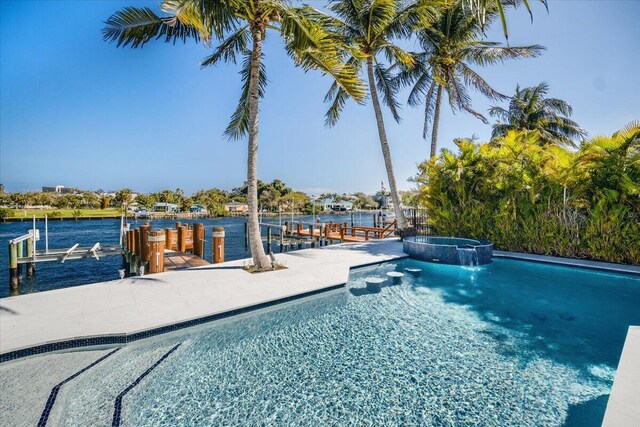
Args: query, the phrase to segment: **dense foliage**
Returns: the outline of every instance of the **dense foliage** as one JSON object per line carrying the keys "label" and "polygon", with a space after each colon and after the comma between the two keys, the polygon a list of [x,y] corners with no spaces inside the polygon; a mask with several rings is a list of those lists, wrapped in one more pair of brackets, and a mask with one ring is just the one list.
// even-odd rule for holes
{"label": "dense foliage", "polygon": [[510,131],[504,136],[481,145],[469,140],[457,140],[458,154],[444,149],[441,155],[419,166],[420,173],[416,179],[420,186],[419,202],[428,210],[432,227],[437,234],[491,239],[497,249],[572,257],[587,258],[614,262],[640,264],[640,122],[635,122],[610,136],[600,136],[583,141],[578,150],[570,150],[561,145],[544,144],[538,131]]}

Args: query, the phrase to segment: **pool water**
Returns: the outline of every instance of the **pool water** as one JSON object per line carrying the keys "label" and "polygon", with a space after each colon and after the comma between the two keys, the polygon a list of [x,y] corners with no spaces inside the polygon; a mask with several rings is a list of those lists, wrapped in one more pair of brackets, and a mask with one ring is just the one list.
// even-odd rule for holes
{"label": "pool water", "polygon": [[[114,398],[163,355],[180,345],[123,396],[121,425],[222,425],[339,426],[382,425],[600,426],[628,326],[640,324],[640,277],[496,258],[492,264],[474,268],[427,263],[407,259],[352,271],[346,288],[129,345],[63,388],[53,420],[65,425],[111,424]],[[379,294],[366,292],[365,277],[385,277],[390,270],[406,273],[397,284],[387,281]],[[406,268],[422,269],[416,276],[406,272]]]}

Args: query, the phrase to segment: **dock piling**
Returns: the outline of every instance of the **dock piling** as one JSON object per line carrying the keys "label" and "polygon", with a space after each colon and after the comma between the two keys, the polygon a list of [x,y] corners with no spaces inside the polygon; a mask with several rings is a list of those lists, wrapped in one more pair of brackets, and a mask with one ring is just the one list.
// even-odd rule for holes
{"label": "dock piling", "polygon": [[201,258],[204,258],[205,230],[203,223],[195,223],[193,226],[193,254]]}
{"label": "dock piling", "polygon": [[149,274],[160,273],[164,271],[164,252],[166,236],[164,230],[151,230],[148,232],[149,252]]}
{"label": "dock piling", "polygon": [[269,225],[267,228],[267,250],[268,254],[271,254],[272,252],[272,241],[271,228]]}
{"label": "dock piling", "polygon": [[151,229],[151,225],[146,224],[139,227],[140,233],[140,254],[141,260],[140,265],[143,266],[149,261],[150,250],[148,240],[149,236],[149,232]]}
{"label": "dock piling", "polygon": [[18,265],[17,261],[18,255],[17,248],[17,244],[11,243],[9,245],[10,262],[9,260],[9,273],[10,289],[13,291],[17,290],[19,285],[18,278]]}
{"label": "dock piling", "polygon": [[225,232],[223,227],[214,227],[212,235],[213,237],[213,264],[220,263],[224,263],[224,244]]}
{"label": "dock piling", "polygon": [[[22,241],[21,241],[17,243],[17,257],[21,259],[24,255],[24,246]],[[22,273],[22,266],[21,264],[17,264],[17,276],[18,284],[21,284],[23,280]]]}
{"label": "dock piling", "polygon": [[[245,253],[248,252],[249,242],[248,228],[248,224],[246,221],[244,224],[244,245]],[[214,250],[215,252],[215,247]]]}
{"label": "dock piling", "polygon": [[[32,259],[33,259],[34,255],[34,238],[32,237],[27,239],[26,243],[26,248],[27,252],[26,256]],[[28,262],[27,265],[26,270],[26,274],[27,278],[30,278],[34,276],[35,272],[35,263],[33,262]]]}

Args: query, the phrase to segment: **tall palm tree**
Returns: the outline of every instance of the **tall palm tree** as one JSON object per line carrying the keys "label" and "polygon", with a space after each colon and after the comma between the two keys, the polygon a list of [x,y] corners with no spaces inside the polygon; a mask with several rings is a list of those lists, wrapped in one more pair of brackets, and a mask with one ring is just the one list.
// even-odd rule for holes
{"label": "tall palm tree", "polygon": [[586,132],[574,121],[568,118],[574,113],[572,107],[565,101],[555,98],[547,98],[549,87],[545,82],[536,86],[522,89],[517,85],[515,95],[511,98],[508,109],[495,106],[489,110],[489,114],[499,120],[493,127],[492,138],[503,136],[510,130],[537,130],[540,135],[540,141],[543,145],[556,144],[562,144],[575,147],[574,140],[586,136]]}
{"label": "tall palm tree", "polygon": [[[381,62],[380,57],[384,55],[388,61],[400,63],[407,67],[411,67],[415,64],[412,55],[401,48],[392,41],[397,38],[406,38],[410,36],[413,28],[433,16],[435,11],[435,6],[430,6],[428,2],[413,2],[407,3],[394,0],[340,0],[330,4],[329,9],[337,16],[328,23],[344,36],[345,40],[352,45],[352,54],[346,62],[367,75],[369,92],[376,119],[379,141],[381,146],[398,228],[403,231],[408,225],[401,207],[401,201],[397,188],[379,96],[390,111],[394,119],[399,122],[400,118],[398,111],[400,105],[396,98],[398,83],[393,79],[389,68]],[[326,115],[326,125],[333,126],[337,121],[349,95],[334,82],[324,100],[332,103]]]}
{"label": "tall palm tree", "polygon": [[[467,13],[462,2],[457,2],[443,10],[433,25],[426,27],[417,33],[417,39],[423,51],[415,55],[416,65],[412,68],[405,67],[398,75],[399,84],[412,86],[408,100],[409,105],[416,106],[424,102],[425,110],[423,136],[426,140],[429,130],[429,125],[432,124],[430,157],[436,157],[438,130],[443,92],[447,93],[452,111],[466,111],[487,124],[487,118],[471,108],[471,98],[467,89],[471,87],[492,100],[507,98],[495,90],[471,67],[475,65],[482,67],[502,62],[508,59],[537,56],[544,48],[538,45],[515,47],[505,47],[495,42],[483,41],[483,24],[476,15]],[[490,21],[496,14],[490,15],[485,18]]]}
{"label": "tall palm tree", "polygon": [[106,23],[104,38],[121,46],[141,47],[152,39],[161,39],[168,43],[190,39],[208,44],[213,37],[221,41],[211,55],[204,59],[202,66],[212,66],[221,61],[235,63],[238,56],[244,57],[241,73],[243,84],[240,100],[225,133],[230,139],[238,139],[248,135],[247,178],[249,215],[248,219],[250,246],[254,265],[259,269],[270,269],[273,265],[263,249],[258,214],[257,174],[259,100],[264,94],[267,82],[262,49],[267,30],[271,30],[283,38],[287,52],[303,70],[318,69],[334,78],[336,83],[346,94],[360,100],[366,95],[355,70],[341,61],[342,51],[340,41],[313,19],[308,7],[300,8],[291,7],[283,0],[164,0],[161,5],[164,16],[158,16],[149,8],[126,8],[113,15]]}

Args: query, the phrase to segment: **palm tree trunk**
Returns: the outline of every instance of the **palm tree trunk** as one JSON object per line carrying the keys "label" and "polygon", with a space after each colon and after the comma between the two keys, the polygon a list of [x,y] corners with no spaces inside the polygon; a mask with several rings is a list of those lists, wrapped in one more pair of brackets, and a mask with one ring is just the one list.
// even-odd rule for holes
{"label": "palm tree trunk", "polygon": [[398,229],[403,230],[407,228],[407,222],[401,207],[400,198],[397,190],[389,146],[387,140],[382,113],[378,97],[374,79],[373,62],[372,58],[368,58],[367,65],[368,77],[371,97],[375,112],[379,137],[388,178],[391,196],[394,206],[394,211],[396,216]]}
{"label": "palm tree trunk", "polygon": [[258,139],[259,121],[258,117],[259,109],[259,79],[262,45],[262,31],[258,28],[252,29],[253,45],[251,60],[249,87],[249,113],[247,173],[248,225],[250,248],[254,266],[263,269],[272,269],[270,258],[266,256],[263,246],[260,229],[258,211],[257,176],[258,150]]}
{"label": "palm tree trunk", "polygon": [[433,124],[432,137],[430,152],[430,159],[434,158],[436,155],[437,147],[438,129],[440,113],[441,102],[442,94],[442,86],[438,84],[438,89],[437,93]]}

